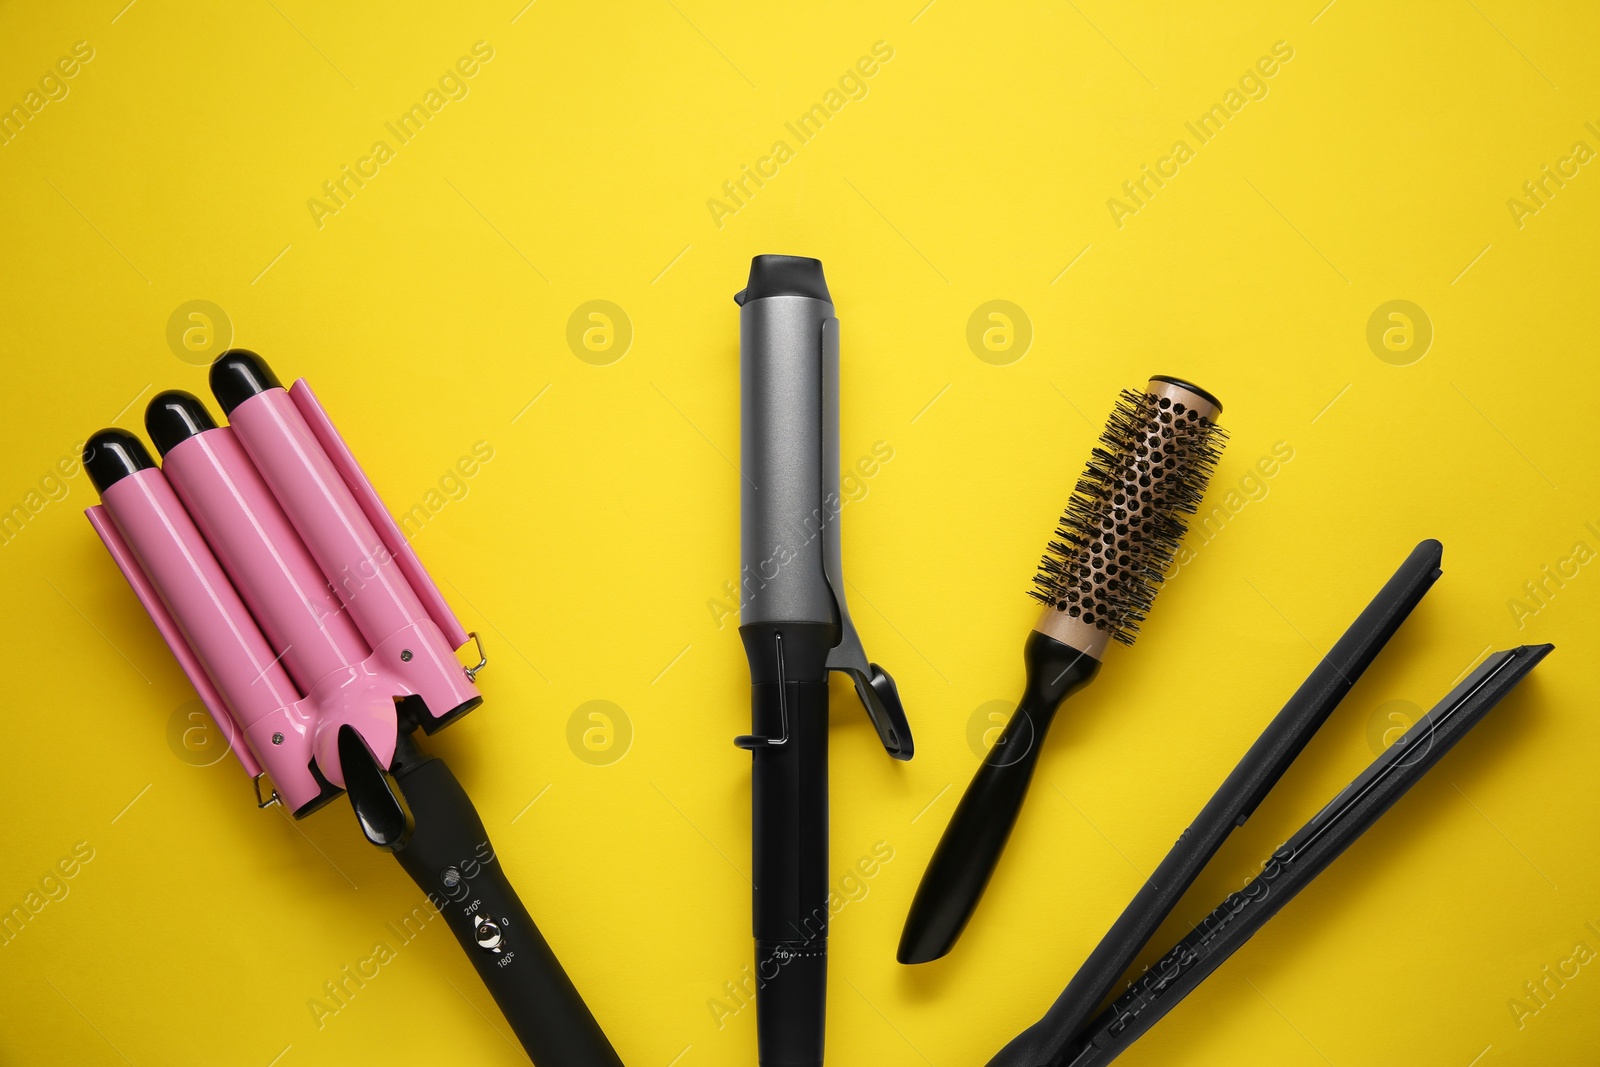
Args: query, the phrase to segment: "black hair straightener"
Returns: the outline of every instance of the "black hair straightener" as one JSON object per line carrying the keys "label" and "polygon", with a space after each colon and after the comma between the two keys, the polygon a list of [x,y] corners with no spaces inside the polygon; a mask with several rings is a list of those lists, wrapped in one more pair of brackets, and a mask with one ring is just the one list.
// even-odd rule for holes
{"label": "black hair straightener", "polygon": [[1012,1040],[989,1063],[989,1067],[1093,1067],[1111,1062],[1229,957],[1396,802],[1552,650],[1552,645],[1524,646],[1492,654],[1267,860],[1260,875],[1213,910],[1183,939],[1101,1010],[1107,996],[1233,829],[1244,823],[1442,572],[1440,542],[1422,541],[1267,727],[1100,942],[1044,1017]]}

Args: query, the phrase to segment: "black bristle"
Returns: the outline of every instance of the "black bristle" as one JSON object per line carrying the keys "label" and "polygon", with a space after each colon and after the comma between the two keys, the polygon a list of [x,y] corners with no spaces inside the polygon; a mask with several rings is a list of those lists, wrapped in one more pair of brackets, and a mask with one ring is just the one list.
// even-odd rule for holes
{"label": "black bristle", "polygon": [[1152,394],[1124,390],[1062,516],[1056,534],[1040,564],[1030,595],[1109,634],[1123,644],[1132,644],[1187,531],[1186,516],[1195,514],[1221,453],[1226,431],[1196,412],[1160,401]]}

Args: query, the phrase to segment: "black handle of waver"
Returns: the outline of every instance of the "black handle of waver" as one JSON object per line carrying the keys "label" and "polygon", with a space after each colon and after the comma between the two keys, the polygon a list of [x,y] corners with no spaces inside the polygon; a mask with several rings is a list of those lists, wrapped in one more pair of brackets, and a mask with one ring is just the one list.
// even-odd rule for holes
{"label": "black handle of waver", "polygon": [[752,752],[753,934],[756,940],[758,1051],[761,1067],[822,1067],[824,1046],[829,895],[828,714],[827,653],[838,627],[814,624],[756,624],[740,628],[751,666],[753,734],[735,742]]}
{"label": "black handle of waver", "polygon": [[409,838],[395,853],[400,864],[436,905],[536,1067],[622,1067],[622,1063],[509,882],[479,816],[463,788],[442,760],[423,755],[418,762],[397,766],[394,781],[415,823]]}
{"label": "black handle of waver", "polygon": [[1032,630],[1025,646],[1026,688],[1019,706],[974,776],[946,828],[919,885],[904,928],[897,955],[900,964],[926,963],[948,953],[966,926],[988,884],[1017,819],[1036,766],[1042,743],[1055,713],[1066,697],[1089,682],[1099,669],[1099,661],[1040,632]]}
{"label": "black handle of waver", "polygon": [[1442,545],[1434,539],[1420,542],[1272,720],[1172,848],[1041,1019],[1008,1043],[991,1062],[991,1067],[1019,1067],[1053,1063],[1092,1016],[1234,828],[1244,823],[1441,574]]}

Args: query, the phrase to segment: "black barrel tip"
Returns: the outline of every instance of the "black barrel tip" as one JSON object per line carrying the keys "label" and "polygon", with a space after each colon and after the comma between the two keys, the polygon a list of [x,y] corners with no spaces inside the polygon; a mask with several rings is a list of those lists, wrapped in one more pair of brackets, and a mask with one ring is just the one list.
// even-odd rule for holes
{"label": "black barrel tip", "polygon": [[752,260],[750,274],[746,288],[734,296],[735,302],[741,306],[750,301],[775,296],[801,296],[833,303],[825,281],[821,260],[813,258],[772,254],[754,256]]}
{"label": "black barrel tip", "polygon": [[83,448],[82,460],[84,468],[99,493],[103,495],[108,488],[125,477],[157,466],[144,444],[135,434],[113,427],[100,430],[88,438]]}
{"label": "black barrel tip", "polygon": [[243,349],[231,349],[218,356],[211,366],[209,378],[211,389],[225,415],[230,415],[237,406],[254,396],[273,388],[281,388],[281,384],[267,363],[256,353]]}
{"label": "black barrel tip", "polygon": [[202,402],[193,394],[180,390],[167,390],[155,396],[147,407],[145,419],[146,432],[163,458],[177,445],[207,430],[216,429],[216,424]]}

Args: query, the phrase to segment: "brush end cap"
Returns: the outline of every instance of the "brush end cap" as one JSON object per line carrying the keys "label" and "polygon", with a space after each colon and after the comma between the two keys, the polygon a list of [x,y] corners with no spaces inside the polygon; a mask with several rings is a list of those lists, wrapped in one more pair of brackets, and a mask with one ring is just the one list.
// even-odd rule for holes
{"label": "brush end cap", "polygon": [[1187,391],[1207,402],[1214,408],[1217,415],[1221,414],[1223,406],[1220,400],[1213,394],[1187,380],[1167,375],[1153,375],[1150,381],[1164,383]]}

